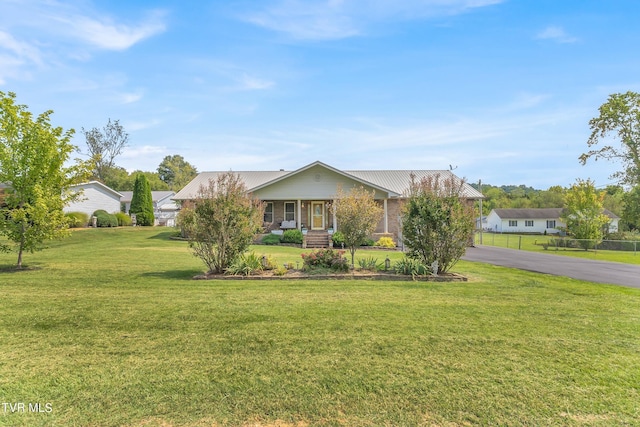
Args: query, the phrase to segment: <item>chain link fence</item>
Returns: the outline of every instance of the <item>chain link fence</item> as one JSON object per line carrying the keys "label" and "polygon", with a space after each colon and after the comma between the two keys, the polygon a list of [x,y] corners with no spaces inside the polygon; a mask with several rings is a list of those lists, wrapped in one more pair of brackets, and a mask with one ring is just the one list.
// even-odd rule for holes
{"label": "chain link fence", "polygon": [[541,235],[525,235],[494,233],[482,232],[484,233],[476,233],[474,240],[475,244],[501,247],[513,249],[526,250],[562,250],[560,249],[590,250],[594,251],[603,250],[631,252],[635,254],[640,250],[640,240],[599,240],[575,239],[568,237],[560,237],[551,235],[547,236]]}

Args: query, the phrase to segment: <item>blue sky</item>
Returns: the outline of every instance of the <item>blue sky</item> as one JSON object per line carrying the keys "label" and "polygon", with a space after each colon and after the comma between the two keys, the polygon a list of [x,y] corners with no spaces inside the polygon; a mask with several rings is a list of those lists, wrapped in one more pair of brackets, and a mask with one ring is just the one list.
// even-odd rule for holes
{"label": "blue sky", "polygon": [[119,119],[130,135],[130,146],[115,162],[129,170],[155,170],[166,155],[179,154],[200,170],[294,170],[318,159],[340,169],[449,169],[471,181],[496,185],[523,184],[543,189],[553,185],[570,186],[577,178],[594,180],[598,186],[605,186],[619,165],[602,161],[579,165],[578,156],[587,150],[588,123],[612,92],[640,91],[640,26],[640,2],[633,0],[247,0],[184,1],[0,0],[0,91],[17,93],[18,100],[36,114],[51,108],[53,125],[76,129],[75,144],[85,149],[81,128],[101,127],[110,119]]}

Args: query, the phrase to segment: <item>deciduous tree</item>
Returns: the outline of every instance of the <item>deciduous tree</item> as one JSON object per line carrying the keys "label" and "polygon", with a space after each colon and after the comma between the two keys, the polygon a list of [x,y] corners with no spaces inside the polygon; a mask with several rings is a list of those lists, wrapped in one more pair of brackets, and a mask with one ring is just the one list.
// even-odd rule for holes
{"label": "deciduous tree", "polygon": [[88,131],[82,128],[82,132],[85,136],[89,156],[95,161],[95,167],[93,173],[95,179],[99,180],[104,183],[106,183],[112,170],[115,166],[115,158],[122,153],[124,149],[128,144],[128,135],[118,121],[109,119],[108,122],[102,129],[94,128]]}
{"label": "deciduous tree", "polygon": [[160,180],[167,184],[170,189],[175,190],[181,189],[191,181],[197,174],[196,168],[189,163],[180,155],[172,155],[164,158],[157,170]]}
{"label": "deciduous tree", "polygon": [[224,273],[235,260],[245,252],[253,240],[256,233],[260,232],[262,228],[264,207],[262,203],[248,194],[245,186],[237,174],[230,172],[218,176],[216,180],[210,180],[206,186],[201,186],[195,199],[182,209],[179,216],[179,224],[189,241],[189,245],[194,255],[203,261],[211,273]]}
{"label": "deciduous tree", "polygon": [[565,206],[560,219],[566,224],[567,233],[579,241],[580,246],[587,250],[591,248],[598,242],[602,240],[605,228],[610,221],[608,217],[603,214],[603,195],[596,190],[593,181],[578,179],[576,183],[570,187],[565,196]]}
{"label": "deciduous tree", "polygon": [[[619,180],[622,184],[636,185],[640,184],[640,94],[629,91],[625,93],[619,93],[610,95],[606,103],[599,107],[599,116],[588,121],[592,132],[587,142],[589,147],[597,146],[602,141],[605,145],[597,149],[592,149],[578,158],[583,166],[591,157],[595,160],[602,159],[618,161],[622,163],[623,169],[613,174],[612,178]],[[608,143],[607,136],[619,139],[621,146]]]}
{"label": "deciduous tree", "polygon": [[426,177],[417,182],[412,176],[408,201],[403,205],[402,218],[402,234],[408,257],[419,261],[426,266],[433,266],[437,261],[437,273],[447,272],[464,254],[472,236],[475,216],[472,205],[467,202],[462,193],[464,181],[451,177],[442,179],[437,175],[433,177]]}
{"label": "deciduous tree", "polygon": [[[65,131],[60,127],[53,127],[50,123],[51,111],[47,111],[34,118],[25,105],[19,105],[15,103],[16,94],[10,92],[6,94],[0,91],[0,182],[6,186],[0,212],[0,234],[6,236],[13,243],[18,254],[17,267],[22,269],[23,261],[23,253],[42,249],[45,241],[65,236],[68,232],[68,221],[63,212],[63,207],[81,194],[69,191],[70,186],[86,178],[88,164],[79,162],[69,166],[69,156],[77,148],[70,143],[73,133],[72,129]],[[0,245],[0,250],[12,250],[10,245]]]}
{"label": "deciduous tree", "polygon": [[348,193],[341,188],[338,188],[336,199],[334,206],[338,229],[344,235],[344,244],[348,248],[351,255],[351,265],[354,265],[355,254],[358,247],[365,243],[366,239],[374,233],[378,223],[382,219],[383,213],[383,209],[374,199],[375,191],[368,192],[364,187],[360,186],[351,189]]}

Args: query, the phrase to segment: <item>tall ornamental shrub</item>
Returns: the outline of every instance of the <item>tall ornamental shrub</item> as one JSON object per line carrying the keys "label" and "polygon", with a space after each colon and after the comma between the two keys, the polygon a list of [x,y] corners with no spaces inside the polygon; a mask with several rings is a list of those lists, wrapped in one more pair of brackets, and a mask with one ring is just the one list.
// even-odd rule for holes
{"label": "tall ornamental shrub", "polygon": [[150,185],[146,177],[142,174],[138,174],[135,181],[130,210],[129,214],[136,214],[136,224],[143,226],[150,226],[154,225],[155,218],[154,217],[153,202],[151,192]]}
{"label": "tall ornamental shrub", "polygon": [[210,273],[224,273],[248,248],[256,234],[262,230],[264,208],[262,203],[247,193],[245,186],[237,174],[229,172],[224,174],[220,174],[216,180],[210,180],[207,186],[201,186],[195,200],[181,210],[179,217],[179,224],[189,241],[189,245],[194,255],[202,260],[208,268]]}
{"label": "tall ornamental shrub", "polygon": [[403,239],[409,258],[416,260],[427,266],[435,266],[436,261],[438,274],[445,273],[463,256],[471,239],[474,227],[474,215],[472,206],[468,204],[462,193],[464,181],[451,177],[441,180],[439,174],[434,177],[426,177],[417,182],[413,176],[410,186],[410,192],[407,202],[403,205],[402,218],[402,227]]}

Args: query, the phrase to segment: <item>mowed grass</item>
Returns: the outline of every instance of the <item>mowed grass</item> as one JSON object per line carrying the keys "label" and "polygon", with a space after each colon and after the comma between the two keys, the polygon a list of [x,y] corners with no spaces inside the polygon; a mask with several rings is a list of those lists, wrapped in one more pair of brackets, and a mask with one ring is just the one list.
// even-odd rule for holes
{"label": "mowed grass", "polygon": [[[169,239],[171,232],[164,229],[81,230],[45,251],[26,256],[27,271],[11,272],[14,255],[0,254],[0,425],[39,426],[422,426],[493,425],[624,426],[640,424],[640,290],[595,284],[461,261],[454,270],[471,278],[467,283],[388,282],[359,280],[233,281],[191,281],[204,267],[188,251],[186,243]],[[280,262],[296,262],[301,249],[254,247],[256,253],[272,252]],[[51,412],[11,412],[3,403],[50,403]],[[360,253],[384,258],[386,252]]]}
{"label": "mowed grass", "polygon": [[[573,248],[555,247],[554,242],[557,238],[554,236],[532,235],[501,234],[495,233],[483,233],[482,240],[483,245],[538,252],[547,254],[577,257],[587,259],[616,262],[620,262],[630,264],[640,264],[640,241],[637,245],[637,252],[629,251],[615,251],[611,250],[591,249],[587,251],[579,248]],[[475,234],[475,243],[480,245],[480,239],[479,234]],[[550,243],[546,250],[543,246],[542,243]]]}

